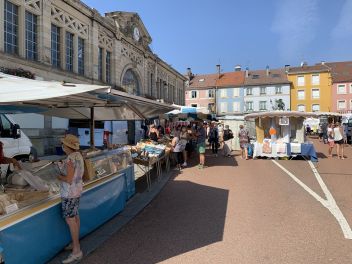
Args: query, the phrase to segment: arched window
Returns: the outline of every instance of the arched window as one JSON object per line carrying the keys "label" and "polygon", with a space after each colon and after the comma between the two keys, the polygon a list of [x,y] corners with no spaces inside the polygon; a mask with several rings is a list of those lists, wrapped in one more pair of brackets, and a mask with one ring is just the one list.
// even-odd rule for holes
{"label": "arched window", "polygon": [[140,91],[140,87],[137,75],[130,69],[125,72],[122,82],[122,86],[126,91],[126,92],[130,94],[139,95]]}

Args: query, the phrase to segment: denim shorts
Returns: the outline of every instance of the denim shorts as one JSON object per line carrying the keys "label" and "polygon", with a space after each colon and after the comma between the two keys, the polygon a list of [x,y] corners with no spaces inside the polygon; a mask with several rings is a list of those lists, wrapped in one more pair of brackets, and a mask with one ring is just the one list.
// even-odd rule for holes
{"label": "denim shorts", "polygon": [[76,197],[78,198],[62,198],[62,214],[63,218],[72,218],[78,215],[79,214],[78,209],[79,209],[80,197]]}

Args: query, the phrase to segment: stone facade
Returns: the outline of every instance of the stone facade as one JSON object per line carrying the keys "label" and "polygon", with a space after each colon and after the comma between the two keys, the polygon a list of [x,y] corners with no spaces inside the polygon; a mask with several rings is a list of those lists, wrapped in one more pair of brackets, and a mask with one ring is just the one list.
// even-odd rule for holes
{"label": "stone facade", "polygon": [[[142,21],[137,13],[121,12],[106,13],[103,17],[94,9],[90,8],[80,1],[76,0],[8,0],[18,7],[18,54],[8,54],[4,52],[4,15],[0,21],[0,67],[15,68],[22,68],[31,72],[37,77],[46,80],[52,80],[82,83],[102,84],[107,82],[106,63],[102,63],[102,78],[99,78],[99,47],[102,51],[102,61],[105,62],[107,51],[111,53],[110,84],[119,89],[123,88],[122,80],[127,70],[133,71],[139,82],[139,95],[162,100],[166,102],[184,105],[184,76],[171,67],[150,50],[149,46],[152,40]],[[25,15],[27,11],[37,16],[37,45],[38,59],[34,61],[26,60],[25,27]],[[51,66],[51,24],[60,28],[60,59],[61,63],[59,69]],[[66,46],[65,35],[67,31],[73,34],[73,71],[66,71]],[[78,74],[78,38],[84,39],[84,74]],[[4,14],[4,5],[6,0],[0,0],[0,14]]]}
{"label": "stone facade", "polygon": [[[152,39],[137,13],[123,12],[115,12],[107,13],[103,16],[93,9],[78,0],[0,0],[0,67],[15,69],[21,68],[34,74],[37,79],[73,82],[71,83],[107,84],[119,90],[129,91],[128,86],[128,81],[124,81],[124,77],[127,72],[133,76],[138,90],[133,90],[135,94],[167,103],[174,103],[180,105],[184,105],[185,84],[186,78],[152,52],[149,47]],[[15,53],[6,52],[4,28],[5,18],[5,6],[9,3],[14,4],[17,11],[17,48]],[[41,128],[35,129],[31,127],[24,131],[30,134],[32,141],[38,141],[37,147],[54,145],[51,138],[55,132],[62,133],[62,129],[57,131],[53,122],[54,118],[45,117]],[[36,49],[37,55],[35,60],[27,60],[26,33],[27,14],[35,15],[36,23]],[[52,61],[52,29],[53,25],[59,28],[59,67],[54,67]],[[72,36],[72,55],[70,60],[71,70],[67,65],[67,58],[68,46],[66,31]],[[84,62],[79,71],[79,54],[82,54],[79,43],[84,43]],[[53,152],[45,149],[41,154]],[[107,56],[111,56],[108,64]]]}

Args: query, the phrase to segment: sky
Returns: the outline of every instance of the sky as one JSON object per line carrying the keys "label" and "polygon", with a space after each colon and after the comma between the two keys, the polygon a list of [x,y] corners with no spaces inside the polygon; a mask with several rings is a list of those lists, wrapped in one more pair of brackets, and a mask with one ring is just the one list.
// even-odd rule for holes
{"label": "sky", "polygon": [[285,65],[298,66],[303,60],[310,65],[324,61],[341,61],[352,60],[352,0],[82,0],[89,6],[98,10],[101,14],[114,11],[122,11],[137,12],[142,20],[153,40],[151,46],[153,52],[181,73],[185,73],[189,66],[194,74],[216,73],[216,65],[220,63],[222,72],[233,71],[236,65],[241,65],[243,69],[264,69],[267,65],[271,68],[279,68]]}

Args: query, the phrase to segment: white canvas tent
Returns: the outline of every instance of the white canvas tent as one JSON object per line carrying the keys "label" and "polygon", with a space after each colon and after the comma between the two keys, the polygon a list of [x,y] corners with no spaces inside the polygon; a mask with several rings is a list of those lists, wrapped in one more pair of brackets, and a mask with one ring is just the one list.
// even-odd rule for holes
{"label": "white canvas tent", "polygon": [[[84,84],[75,84],[50,81],[40,81],[17,77],[0,73],[0,112],[19,112],[19,109],[23,108],[25,112],[41,112],[42,114],[65,118],[78,119],[89,119],[93,117],[95,120],[138,120],[156,117],[158,115],[179,108],[148,99],[112,89],[108,86],[103,86]],[[94,116],[90,113],[94,112]]]}
{"label": "white canvas tent", "polygon": [[72,119],[89,119],[91,124],[91,139],[92,147],[94,147],[94,120],[104,121],[113,120],[140,120],[157,117],[162,114],[178,108],[178,107],[169,105],[116,90],[108,86],[104,86],[84,84],[79,84],[65,83],[50,81],[40,81],[17,77],[0,73],[0,113],[19,113],[22,108],[24,113],[33,112],[40,112],[41,114]]}

